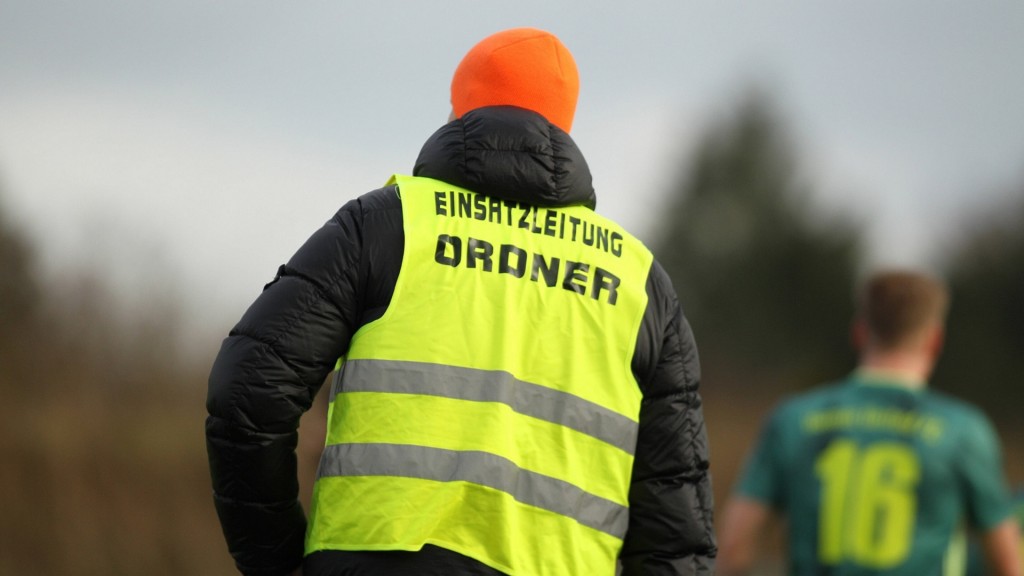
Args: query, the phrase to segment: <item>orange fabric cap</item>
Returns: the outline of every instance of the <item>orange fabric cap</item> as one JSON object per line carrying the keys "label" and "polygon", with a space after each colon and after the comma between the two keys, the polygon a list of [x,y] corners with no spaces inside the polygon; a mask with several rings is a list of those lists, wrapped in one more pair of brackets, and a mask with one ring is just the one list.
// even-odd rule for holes
{"label": "orange fabric cap", "polygon": [[579,92],[578,70],[571,54],[558,38],[548,32],[532,28],[515,28],[496,33],[479,42],[466,55],[455,70],[451,85],[451,102],[455,116],[459,117],[472,110],[486,106],[511,105],[535,111],[566,132],[571,130]]}

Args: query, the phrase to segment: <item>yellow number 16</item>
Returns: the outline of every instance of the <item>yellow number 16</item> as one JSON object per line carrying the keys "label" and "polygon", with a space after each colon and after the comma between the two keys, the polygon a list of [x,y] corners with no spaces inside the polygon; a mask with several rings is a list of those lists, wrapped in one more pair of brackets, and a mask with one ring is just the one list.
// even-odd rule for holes
{"label": "yellow number 16", "polygon": [[836,440],[831,443],[816,461],[815,470],[822,483],[819,522],[819,559],[823,564],[832,565],[847,560],[876,569],[893,567],[905,560],[910,550],[917,506],[915,488],[920,477],[920,465],[914,452],[905,445],[893,442],[879,442],[862,448],[850,440]]}

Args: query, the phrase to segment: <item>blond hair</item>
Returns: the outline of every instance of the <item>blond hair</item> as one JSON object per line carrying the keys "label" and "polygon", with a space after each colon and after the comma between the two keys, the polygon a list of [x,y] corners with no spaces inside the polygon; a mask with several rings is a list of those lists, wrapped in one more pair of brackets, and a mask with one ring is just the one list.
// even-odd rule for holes
{"label": "blond hair", "polygon": [[923,333],[924,329],[930,325],[943,323],[949,306],[949,294],[945,285],[937,279],[925,274],[903,270],[889,270],[873,274],[865,283],[859,296],[859,316],[865,322],[872,341],[878,346],[885,349],[899,348],[911,343]]}

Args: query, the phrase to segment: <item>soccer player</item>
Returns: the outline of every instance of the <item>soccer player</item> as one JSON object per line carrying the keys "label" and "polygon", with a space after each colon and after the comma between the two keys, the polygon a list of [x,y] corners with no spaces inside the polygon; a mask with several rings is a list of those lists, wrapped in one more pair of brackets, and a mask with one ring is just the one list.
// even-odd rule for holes
{"label": "soccer player", "polygon": [[907,271],[888,271],[871,276],[860,296],[852,334],[860,356],[858,368],[843,381],[796,396],[778,406],[768,418],[725,509],[720,540],[719,575],[748,574],[757,561],[757,547],[768,521],[776,513],[787,519],[789,574],[850,576],[876,574],[917,576],[963,574],[966,555],[965,526],[978,532],[985,561],[994,575],[1022,575],[1018,555],[1019,529],[1013,516],[997,438],[985,414],[963,402],[925,388],[941,349],[948,298],[946,287],[931,277]]}

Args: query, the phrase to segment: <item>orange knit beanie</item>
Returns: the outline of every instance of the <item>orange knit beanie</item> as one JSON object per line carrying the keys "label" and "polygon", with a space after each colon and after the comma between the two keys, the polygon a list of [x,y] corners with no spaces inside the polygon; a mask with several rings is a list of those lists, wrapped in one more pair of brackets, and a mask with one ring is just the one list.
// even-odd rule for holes
{"label": "orange knit beanie", "polygon": [[451,101],[455,117],[484,106],[511,105],[535,111],[566,132],[570,132],[576,107],[579,89],[579,79],[576,64],[570,52],[553,34],[533,28],[515,28],[493,34],[475,45],[465,56],[455,71],[451,85]]}

